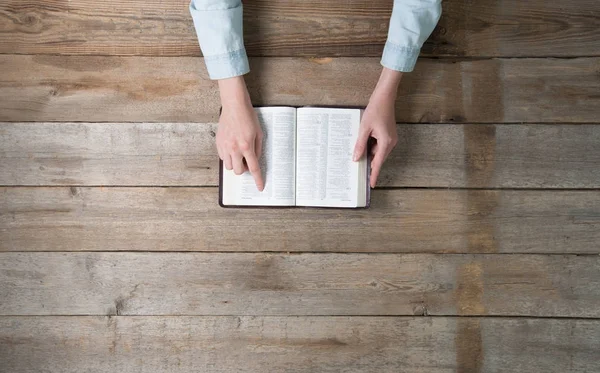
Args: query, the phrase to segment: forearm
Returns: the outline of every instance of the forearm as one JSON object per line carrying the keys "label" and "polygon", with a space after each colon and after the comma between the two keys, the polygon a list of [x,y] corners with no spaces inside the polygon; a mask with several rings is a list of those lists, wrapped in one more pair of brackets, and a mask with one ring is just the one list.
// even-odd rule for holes
{"label": "forearm", "polygon": [[433,31],[441,15],[441,0],[395,0],[390,23],[387,42],[386,42],[381,62],[383,66],[393,70],[408,72],[413,70],[421,48],[423,44]]}
{"label": "forearm", "polygon": [[228,78],[245,74],[250,70],[243,40],[243,8],[240,0],[191,0],[189,8],[191,13],[199,42],[210,78],[215,80]]}

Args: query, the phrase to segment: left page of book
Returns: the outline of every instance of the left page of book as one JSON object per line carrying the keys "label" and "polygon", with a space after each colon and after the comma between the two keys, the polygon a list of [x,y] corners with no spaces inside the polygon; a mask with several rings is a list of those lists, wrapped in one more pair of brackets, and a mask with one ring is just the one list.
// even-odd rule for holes
{"label": "left page of book", "polygon": [[262,155],[259,160],[262,173],[266,185],[262,192],[258,192],[253,176],[247,171],[241,175],[236,175],[233,170],[227,170],[223,167],[222,204],[228,206],[295,206],[295,167],[296,137],[296,109],[291,107],[261,107],[255,109],[264,134]]}

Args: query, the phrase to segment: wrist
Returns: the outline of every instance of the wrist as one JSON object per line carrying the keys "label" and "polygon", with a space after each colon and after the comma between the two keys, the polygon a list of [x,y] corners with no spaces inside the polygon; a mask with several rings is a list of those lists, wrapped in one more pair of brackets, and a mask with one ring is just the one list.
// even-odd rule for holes
{"label": "wrist", "polygon": [[397,94],[398,87],[402,77],[402,72],[384,68],[381,73],[380,77],[371,97],[371,99],[380,100],[390,100],[395,101]]}
{"label": "wrist", "polygon": [[248,92],[243,76],[237,76],[232,78],[222,79],[218,81],[221,103],[223,107],[236,106],[242,105],[251,104],[250,98]]}
{"label": "wrist", "polygon": [[391,104],[393,105],[397,98],[396,91],[391,89],[376,89],[372,94],[369,99],[369,103],[378,102],[376,103],[383,104]]}

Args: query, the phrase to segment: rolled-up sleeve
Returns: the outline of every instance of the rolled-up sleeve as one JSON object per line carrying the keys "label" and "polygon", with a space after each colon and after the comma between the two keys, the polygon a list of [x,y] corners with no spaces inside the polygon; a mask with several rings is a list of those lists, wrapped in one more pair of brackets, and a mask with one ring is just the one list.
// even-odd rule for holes
{"label": "rolled-up sleeve", "polygon": [[243,40],[243,7],[240,0],[191,0],[190,9],[199,42],[208,72],[211,79],[224,79],[249,73],[249,66]]}
{"label": "rolled-up sleeve", "polygon": [[381,64],[386,67],[393,70],[405,72],[409,72],[413,70],[420,52],[422,46],[426,40],[431,34],[438,22],[441,15],[441,0],[394,0],[394,4],[390,24],[387,41],[384,48]]}

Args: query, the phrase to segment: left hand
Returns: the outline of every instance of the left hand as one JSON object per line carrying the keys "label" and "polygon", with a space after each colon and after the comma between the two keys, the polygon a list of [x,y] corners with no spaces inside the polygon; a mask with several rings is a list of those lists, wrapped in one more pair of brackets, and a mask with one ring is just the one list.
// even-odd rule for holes
{"label": "left hand", "polygon": [[381,91],[375,90],[363,115],[355,148],[353,158],[356,161],[362,157],[365,151],[369,137],[373,137],[377,141],[371,149],[373,156],[371,167],[370,185],[374,189],[382,166],[385,160],[397,143],[398,139],[395,118],[395,101],[396,95],[386,90]]}

